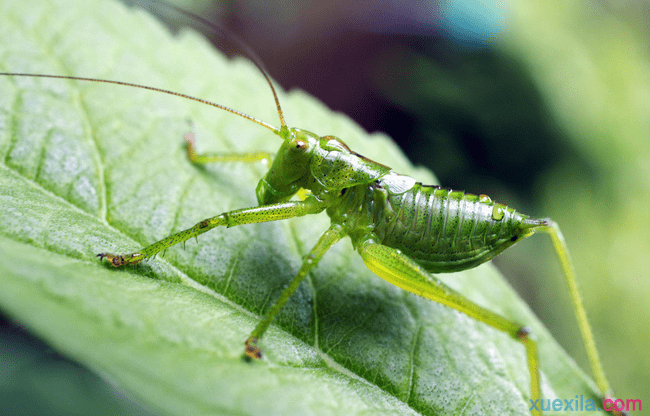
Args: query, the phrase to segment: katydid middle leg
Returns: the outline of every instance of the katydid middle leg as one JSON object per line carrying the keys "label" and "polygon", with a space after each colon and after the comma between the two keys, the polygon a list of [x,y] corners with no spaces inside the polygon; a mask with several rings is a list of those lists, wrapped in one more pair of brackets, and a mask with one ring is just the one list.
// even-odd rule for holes
{"label": "katydid middle leg", "polygon": [[297,289],[311,269],[315,267],[329,248],[337,242],[345,235],[340,226],[336,225],[332,225],[320,238],[316,244],[308,254],[304,257],[302,265],[298,273],[286,289],[282,293],[274,305],[266,314],[262,320],[258,323],[245,343],[245,353],[247,357],[254,359],[260,358],[262,354],[260,349],[257,345],[257,343],[265,332],[275,316],[282,308]]}

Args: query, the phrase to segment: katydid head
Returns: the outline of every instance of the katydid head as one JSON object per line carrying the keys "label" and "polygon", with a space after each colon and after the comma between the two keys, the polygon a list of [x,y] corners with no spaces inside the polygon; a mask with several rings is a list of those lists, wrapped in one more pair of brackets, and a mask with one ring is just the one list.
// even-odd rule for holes
{"label": "katydid head", "polygon": [[287,201],[301,189],[307,187],[310,176],[310,167],[312,156],[319,143],[319,137],[312,133],[298,129],[290,129],[283,127],[279,134],[284,140],[278,151],[268,172],[260,181],[256,189],[257,200],[260,205],[265,205]]}
{"label": "katydid head", "polygon": [[[352,186],[369,183],[387,175],[392,171],[389,167],[373,161],[352,151],[343,141],[333,136],[324,136],[320,137],[312,133],[298,129],[289,129],[284,125],[281,130],[275,132],[284,140],[278,152],[268,173],[260,181],[257,188],[257,197],[259,205],[265,205],[287,201],[302,188],[307,189],[320,196],[322,192],[338,191]],[[399,188],[410,189],[415,181],[409,178],[412,183],[406,183],[402,180],[398,180]],[[403,177],[394,173],[395,177]]]}

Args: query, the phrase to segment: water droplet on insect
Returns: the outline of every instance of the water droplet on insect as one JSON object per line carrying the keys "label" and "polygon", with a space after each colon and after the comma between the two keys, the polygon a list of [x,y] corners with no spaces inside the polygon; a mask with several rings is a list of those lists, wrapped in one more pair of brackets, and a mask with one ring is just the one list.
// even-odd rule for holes
{"label": "water droplet on insect", "polygon": [[498,221],[502,220],[504,218],[505,212],[503,205],[495,204],[493,207],[491,216],[493,220]]}

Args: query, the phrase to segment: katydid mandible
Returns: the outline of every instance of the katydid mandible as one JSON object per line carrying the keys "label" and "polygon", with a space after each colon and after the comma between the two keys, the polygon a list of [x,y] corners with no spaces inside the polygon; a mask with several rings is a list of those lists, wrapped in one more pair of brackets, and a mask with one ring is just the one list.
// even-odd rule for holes
{"label": "katydid mandible", "polygon": [[[124,82],[77,77],[36,74],[0,73],[4,75],[57,78],[118,84],[168,93],[204,103],[240,116],[270,130],[283,141],[268,171],[255,189],[259,206],[231,211],[204,220],[189,228],[132,253],[124,254],[100,253],[98,257],[109,260],[116,267],[139,263],[171,247],[220,226],[227,227],[280,220],[324,212],[330,217],[331,224],[305,258],[297,274],[245,342],[245,355],[252,359],[262,358],[262,352],[258,344],[276,315],[331,246],[347,235],[369,269],[389,282],[405,290],[448,306],[509,335],[525,347],[530,377],[530,395],[533,403],[541,399],[541,394],[536,341],[528,328],[481,307],[445,285],[431,273],[454,272],[472,268],[488,261],[517,242],[538,232],[549,234],[564,274],[597,386],[603,399],[612,395],[601,364],[578,289],[567,246],[558,225],[550,219],[534,219],[511,208],[493,201],[486,195],[474,195],[419,183],[413,178],[395,172],[390,168],[355,153],[339,137],[320,136],[302,129],[287,127],[279,100],[268,73],[258,64],[272,91],[280,121],[279,128],[225,106],[170,91]],[[271,157],[264,153],[204,155],[197,154],[193,137],[187,136],[187,156],[192,163],[226,162],[252,163]],[[305,199],[297,201],[292,198],[301,190],[309,191]],[[534,408],[533,415],[542,413]]]}

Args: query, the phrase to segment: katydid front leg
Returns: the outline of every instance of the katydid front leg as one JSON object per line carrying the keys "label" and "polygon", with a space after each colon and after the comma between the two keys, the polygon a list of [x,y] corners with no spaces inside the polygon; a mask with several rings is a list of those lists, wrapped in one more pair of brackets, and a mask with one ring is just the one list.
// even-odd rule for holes
{"label": "katydid front leg", "polygon": [[113,266],[118,267],[129,264],[136,264],[155,255],[160,252],[170,247],[196,237],[216,227],[221,226],[232,227],[238,225],[269,222],[323,212],[327,205],[315,197],[311,196],[303,201],[289,202],[242,209],[230,211],[202,221],[190,228],[167,237],[151,245],[132,253],[124,254],[101,253],[97,255],[101,259],[107,258]]}
{"label": "katydid front leg", "polygon": [[223,162],[237,162],[250,163],[261,162],[264,164],[270,164],[272,157],[271,153],[265,152],[235,153],[204,153],[200,154],[196,152],[196,138],[194,132],[190,132],[183,135],[186,142],[187,157],[189,161],[195,164],[201,164]]}

